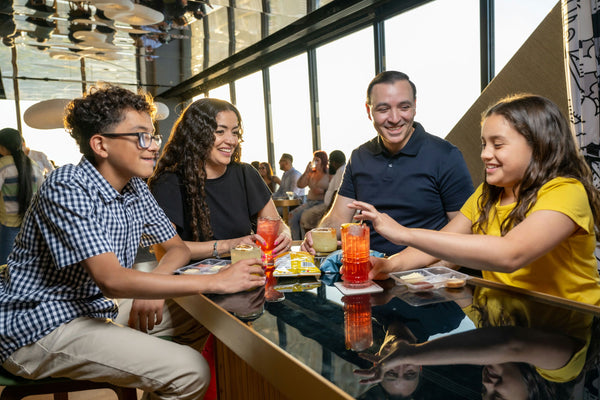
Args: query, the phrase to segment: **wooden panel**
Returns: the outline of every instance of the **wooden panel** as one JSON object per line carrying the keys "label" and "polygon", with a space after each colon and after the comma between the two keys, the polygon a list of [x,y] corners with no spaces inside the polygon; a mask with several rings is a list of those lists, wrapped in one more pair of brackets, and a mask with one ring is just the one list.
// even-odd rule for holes
{"label": "wooden panel", "polygon": [[217,368],[217,377],[219,397],[220,400],[235,400],[239,399],[254,400],[287,400],[289,399],[285,396],[245,362],[220,341],[216,338],[215,343],[215,360]]}
{"label": "wooden panel", "polygon": [[555,102],[566,117],[568,113],[568,105],[562,34],[562,22],[560,6],[560,1],[537,28],[508,63],[498,74],[448,135],[446,139],[459,147],[463,154],[475,185],[479,185],[484,179],[482,163],[480,157],[481,144],[480,137],[480,129],[481,115],[487,108],[506,95],[526,92],[544,96]]}

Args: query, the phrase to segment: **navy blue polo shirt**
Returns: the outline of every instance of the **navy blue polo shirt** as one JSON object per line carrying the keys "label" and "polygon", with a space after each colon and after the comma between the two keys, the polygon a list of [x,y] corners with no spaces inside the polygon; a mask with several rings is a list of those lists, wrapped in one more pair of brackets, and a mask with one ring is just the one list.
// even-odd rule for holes
{"label": "navy blue polo shirt", "polygon": [[[372,204],[381,212],[386,213],[406,227],[440,230],[448,221],[446,213],[460,210],[463,204],[473,192],[472,179],[459,149],[445,140],[427,133],[421,125],[415,122],[413,134],[403,149],[395,155],[389,153],[378,136],[354,150],[347,165],[339,191],[339,195]],[[371,249],[391,255],[396,253],[406,247],[396,245],[383,238],[371,227]]]}

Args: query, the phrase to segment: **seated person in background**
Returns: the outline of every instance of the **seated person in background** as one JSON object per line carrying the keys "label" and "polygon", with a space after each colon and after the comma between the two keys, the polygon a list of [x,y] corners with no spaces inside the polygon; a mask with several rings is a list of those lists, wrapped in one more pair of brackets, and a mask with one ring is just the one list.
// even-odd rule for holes
{"label": "seated person in background", "polygon": [[[271,197],[271,193],[258,173],[250,164],[240,163],[242,135],[241,117],[238,110],[231,104],[220,99],[203,98],[189,105],[174,125],[173,130],[160,158],[155,171],[148,183],[153,194],[191,251],[193,259],[216,257],[229,252],[230,248],[242,243],[250,244],[263,239],[254,234],[258,217],[280,218]],[[273,254],[290,250],[291,238],[288,226],[281,222]],[[155,255],[160,258],[162,251],[159,246],[155,247]]]}
{"label": "seated person in background", "polygon": [[273,198],[287,198],[287,192],[294,192],[295,196],[303,200],[304,200],[305,192],[304,188],[300,188],[296,185],[298,180],[302,174],[293,167],[293,156],[284,152],[281,157],[279,162],[280,170],[284,171],[279,184],[279,188],[273,194]]}
{"label": "seated person in background", "polygon": [[[396,71],[386,71],[376,76],[370,83],[367,90],[366,108],[368,117],[372,122],[377,136],[353,151],[346,166],[341,186],[331,208],[318,226],[333,227],[339,230],[341,224],[352,222],[353,210],[346,206],[354,200],[367,202],[387,213],[396,221],[412,228],[441,229],[456,214],[473,191],[472,180],[460,151],[447,141],[427,133],[421,124],[415,122],[417,94],[415,86],[406,74]],[[393,254],[405,248],[388,241],[371,228],[370,249],[387,254]],[[311,233],[307,232],[301,248],[313,253]]]}
{"label": "seated person in background", "polygon": [[303,230],[307,232],[316,227],[323,216],[331,205],[335,195],[341,183],[345,168],[345,163],[346,159],[344,153],[339,150],[334,150],[329,157],[329,173],[331,177],[328,188],[325,194],[323,203],[305,210],[302,214],[300,221]]}
{"label": "seated person in background", "polygon": [[[114,383],[118,386],[140,388],[151,394],[151,399],[201,399],[211,378],[208,365],[200,353],[179,343],[188,343],[199,350],[208,332],[173,301],[161,299],[207,292],[237,292],[265,284],[262,267],[253,264],[260,260],[242,261],[214,275],[172,275],[173,271],[189,262],[190,252],[156,203],[142,179],[151,174],[160,144],[160,136],[154,134],[152,116],[155,111],[151,98],[115,86],[93,87],[86,96],[74,100],[68,105],[65,120],[66,128],[77,142],[84,156],[79,164],[62,166],[48,177],[35,196],[23,222],[22,231],[0,277],[0,360],[2,367],[12,374],[35,380],[50,377],[64,377]],[[146,246],[161,242],[165,255],[152,273],[133,270],[132,265],[139,245]],[[160,339],[159,334],[173,336],[174,342]],[[131,297],[148,300],[116,300]]]}
{"label": "seated person in background", "polygon": [[375,229],[383,236],[394,243],[411,247],[387,259],[374,259],[370,277],[380,277],[390,272],[418,268],[442,259],[470,268],[481,270],[484,279],[600,306],[600,278],[594,253],[600,221],[600,195],[593,185],[591,170],[578,150],[568,122],[554,103],[543,97],[532,95],[519,95],[503,99],[486,111],[482,123],[481,135],[482,145],[481,158],[485,166],[486,179],[462,208],[460,213],[440,231],[405,228],[367,203],[355,202],[349,208],[363,211],[355,219],[372,221]]}
{"label": "seated person in background", "polygon": [[272,168],[268,162],[260,162],[258,170],[265,183],[269,188],[271,192],[275,192],[275,189],[277,185],[277,181],[281,181],[277,177],[273,175]]}
{"label": "seated person in background", "polygon": [[22,140],[23,150],[32,160],[34,160],[41,169],[43,175],[45,176],[49,173],[55,169],[54,165],[50,162],[46,154],[40,151],[33,150],[28,147],[27,146],[24,139]]}
{"label": "seated person in background", "polygon": [[323,203],[325,192],[328,187],[330,177],[327,170],[328,162],[327,153],[321,150],[313,152],[313,161],[308,163],[304,173],[298,180],[297,184],[299,188],[309,187],[309,191],[307,197],[307,201],[303,204],[291,211],[289,216],[290,226],[293,240],[301,240],[303,236],[300,221],[303,212],[308,209]]}

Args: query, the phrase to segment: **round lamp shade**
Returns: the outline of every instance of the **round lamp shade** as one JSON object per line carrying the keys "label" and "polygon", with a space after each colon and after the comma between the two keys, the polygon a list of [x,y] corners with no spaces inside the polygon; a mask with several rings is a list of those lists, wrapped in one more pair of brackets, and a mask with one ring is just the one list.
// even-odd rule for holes
{"label": "round lamp shade", "polygon": [[160,102],[156,102],[154,103],[157,109],[155,119],[158,120],[162,120],[166,119],[169,115],[170,112],[169,109],[164,103]]}
{"label": "round lamp shade", "polygon": [[159,23],[164,20],[164,15],[160,12],[140,4],[135,4],[133,10],[127,12],[117,13],[110,13],[105,12],[106,16],[118,22],[130,25],[137,26],[151,25]]}
{"label": "round lamp shade", "polygon": [[52,99],[39,102],[29,107],[24,113],[23,117],[26,124],[35,129],[56,129],[64,127],[63,122],[64,111],[66,106],[72,99]]}

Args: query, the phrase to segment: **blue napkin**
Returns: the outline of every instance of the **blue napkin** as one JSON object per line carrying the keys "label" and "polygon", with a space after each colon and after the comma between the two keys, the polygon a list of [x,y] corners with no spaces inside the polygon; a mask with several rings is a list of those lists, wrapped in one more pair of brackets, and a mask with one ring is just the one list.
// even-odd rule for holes
{"label": "blue napkin", "polygon": [[[323,273],[339,273],[339,270],[342,264],[342,250],[336,250],[327,256],[321,263],[320,268]],[[372,250],[370,252],[370,256],[380,257],[384,257],[386,254]]]}

